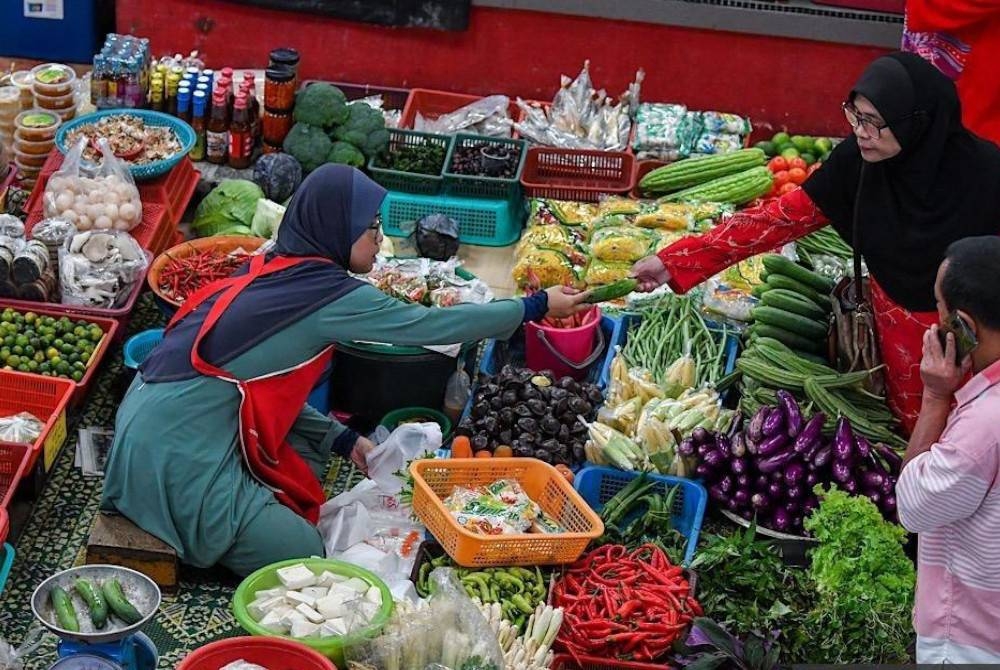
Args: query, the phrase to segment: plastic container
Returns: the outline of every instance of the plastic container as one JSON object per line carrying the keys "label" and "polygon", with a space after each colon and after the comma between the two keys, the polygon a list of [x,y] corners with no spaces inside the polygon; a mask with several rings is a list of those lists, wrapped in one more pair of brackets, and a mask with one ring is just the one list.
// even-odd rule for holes
{"label": "plastic container", "polygon": [[379,424],[391,432],[402,424],[422,419],[432,421],[441,427],[443,441],[447,441],[452,431],[452,424],[448,417],[441,412],[433,409],[421,407],[407,407],[390,412],[383,417]]}
{"label": "plastic container", "polygon": [[[494,458],[490,459],[435,459],[414,461],[409,468],[414,480],[413,508],[415,513],[455,562],[464,567],[483,567],[521,565],[554,565],[572,563],[584,552],[588,544],[603,533],[604,527],[600,519],[553,466],[533,458]],[[562,533],[531,533],[491,536],[475,534],[459,526],[453,515],[444,507],[442,500],[451,494],[456,486],[484,486],[503,478],[516,480],[534,502],[568,532]]]}
{"label": "plastic container", "polygon": [[636,163],[635,170],[635,175],[633,188],[629,195],[633,198],[639,199],[655,197],[646,195],[640,191],[639,184],[643,177],[653,170],[668,164],[666,161],[654,160],[641,160]]}
{"label": "plastic container", "polygon": [[630,661],[624,661],[580,655],[575,658],[569,654],[556,654],[550,669],[554,670],[663,670],[669,666],[661,664],[645,663]]}
{"label": "plastic container", "polygon": [[43,457],[46,471],[50,469],[67,436],[67,407],[75,388],[73,380],[54,377],[48,377],[5,370],[0,370],[0,416],[9,416],[22,411],[30,412],[40,420],[45,422],[45,427],[37,440],[32,444],[28,458],[29,467],[40,457]]}
{"label": "plastic container", "polygon": [[[480,96],[461,94],[429,89],[414,88],[410,92],[409,97],[403,109],[400,122],[400,128],[411,129],[415,128],[416,119],[418,114],[425,119],[434,120],[445,114],[451,113],[483,98]],[[509,118],[513,121],[518,118],[520,111],[515,101],[511,99],[508,109]]]}
{"label": "plastic container", "polygon": [[37,108],[64,113],[67,110],[75,108],[76,104],[75,95],[71,92],[65,95],[51,97],[35,93],[35,104]]}
{"label": "plastic container", "polygon": [[44,110],[28,110],[19,114],[15,120],[16,126],[20,130],[22,138],[30,141],[41,142],[52,140],[55,136],[62,122],[59,116],[52,112]]}
{"label": "plastic container", "polygon": [[532,147],[528,153],[521,179],[524,195],[528,198],[547,198],[570,201],[597,202],[602,194],[624,195],[631,191],[634,181],[634,157],[629,153],[551,148],[547,147]]}
{"label": "plastic container", "polygon": [[20,101],[20,91],[16,86],[10,85],[0,86],[0,121],[12,123],[21,110]]}
{"label": "plastic container", "polygon": [[46,158],[54,146],[54,138],[49,140],[41,141],[32,141],[26,138],[22,133],[20,129],[14,131],[13,136],[15,140],[16,146],[20,151],[26,154],[39,155]]}
{"label": "plastic container", "polygon": [[185,258],[194,254],[213,249],[226,253],[242,248],[249,253],[258,249],[266,240],[249,236],[216,236],[188,241],[169,249],[155,258],[149,269],[147,276],[147,282],[159,302],[169,309],[175,311],[180,307],[181,303],[174,300],[161,290],[159,284],[160,275],[169,263],[173,260]]}
{"label": "plastic container", "polygon": [[600,326],[601,314],[599,307],[594,307],[587,315],[583,325],[573,328],[556,328],[540,322],[529,322],[524,325],[525,336],[526,366],[533,370],[552,370],[557,378],[569,376],[577,380],[583,380],[590,368],[602,355],[605,349],[605,344]]}
{"label": "plastic container", "polygon": [[342,575],[359,578],[378,588],[382,595],[382,605],[369,626],[349,636],[322,638],[305,638],[300,642],[329,658],[338,666],[344,666],[343,649],[379,634],[389,619],[393,610],[392,594],[382,580],[367,570],[342,561],[327,559],[310,558],[281,561],[261,568],[244,579],[235,592],[232,603],[233,614],[241,626],[252,635],[274,638],[283,638],[261,627],[247,611],[247,607],[254,599],[255,592],[281,585],[276,572],[280,568],[302,563],[317,574],[325,570]]}
{"label": "plastic container", "polygon": [[437,194],[443,185],[442,173],[452,142],[448,136],[413,131],[389,129],[389,143],[385,155],[390,155],[405,147],[428,146],[439,146],[442,150],[442,164],[436,174],[423,174],[392,169],[380,165],[384,160],[382,156],[373,156],[368,163],[368,170],[374,180],[390,190],[421,194]]}
{"label": "plastic container", "polygon": [[16,158],[16,150],[15,152],[14,164],[17,168],[21,179],[22,187],[25,179],[30,179],[35,180],[39,175],[41,168],[30,165],[26,165]]}
{"label": "plastic container", "polygon": [[0,546],[0,552],[2,552],[2,557],[0,557],[0,595],[2,595],[4,588],[9,577],[16,554],[15,549],[11,544],[7,543]]}
{"label": "plastic container", "polygon": [[192,651],[177,665],[177,670],[218,670],[228,664],[241,659],[273,670],[337,670],[332,662],[321,654],[298,642],[283,639],[260,637],[237,637],[217,641]]}
{"label": "plastic container", "polygon": [[[0,508],[6,513],[9,508],[9,504],[20,481],[28,470],[31,457],[31,445],[6,443],[0,443]],[[22,408],[16,411],[24,411]]]}
{"label": "plastic container", "polygon": [[19,91],[19,98],[22,110],[29,110],[34,106],[33,76],[30,71],[23,70],[12,73],[11,78],[11,82]]}
{"label": "plastic container", "polygon": [[146,358],[158,344],[162,341],[164,333],[164,329],[160,328],[143,331],[133,336],[126,341],[123,350],[124,364],[127,369],[134,372],[137,371]]}
{"label": "plastic container", "polygon": [[[673,525],[687,540],[683,566],[689,565],[694,556],[707,504],[708,496],[704,486],[689,479],[650,473],[649,478],[663,485],[659,492],[665,494],[674,486],[679,486],[680,490],[674,500],[672,519]],[[638,472],[624,471],[608,467],[588,466],[576,474],[573,486],[592,509],[599,514],[607,502],[637,476]],[[634,516],[623,519],[623,524],[627,524]]]}
{"label": "plastic container", "polygon": [[40,95],[54,97],[64,96],[73,92],[73,85],[77,77],[74,69],[59,63],[49,63],[36,66],[31,70],[33,91],[36,96]]}
{"label": "plastic container", "polygon": [[[521,140],[505,139],[465,134],[456,134],[446,159],[443,173],[444,185],[449,195],[496,199],[515,199],[520,197],[520,180],[527,154],[527,144]],[[453,171],[453,162],[459,149],[484,143],[487,147],[497,146],[517,151],[519,155],[514,176],[509,178],[462,174]]]}
{"label": "plastic container", "polygon": [[16,162],[23,167],[31,169],[32,167],[39,173],[44,166],[47,156],[44,154],[25,153],[19,149],[19,145],[15,145],[14,153]]}
{"label": "plastic container", "polygon": [[430,214],[441,213],[458,221],[460,228],[460,241],[464,244],[495,247],[511,245],[519,239],[527,215],[521,200],[489,200],[477,198],[465,198],[443,195],[433,196],[391,192],[384,199],[380,210],[386,235],[399,237],[406,236],[401,227],[404,223],[418,220]]}

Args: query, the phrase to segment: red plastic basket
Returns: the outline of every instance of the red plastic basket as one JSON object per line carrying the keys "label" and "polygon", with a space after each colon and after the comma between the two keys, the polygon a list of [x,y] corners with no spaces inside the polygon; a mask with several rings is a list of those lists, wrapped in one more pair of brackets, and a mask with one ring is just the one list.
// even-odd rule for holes
{"label": "red plastic basket", "polygon": [[588,656],[578,656],[576,660],[570,654],[559,654],[555,656],[550,670],[663,670],[670,667],[668,665],[615,660]]}
{"label": "red plastic basket", "polygon": [[220,640],[195,650],[186,656],[177,667],[177,670],[216,670],[232,662],[240,659],[257,664],[264,665],[271,670],[336,670],[336,666],[323,655],[299,642],[271,637],[251,637],[247,636]]}
{"label": "red plastic basket", "polygon": [[19,482],[28,468],[28,464],[30,457],[30,445],[6,443],[0,443],[0,508],[6,510]]}
{"label": "red plastic basket", "polygon": [[[148,202],[164,205],[167,211],[167,216],[172,226],[176,227],[180,222],[200,179],[201,173],[194,166],[193,162],[188,158],[184,158],[167,174],[150,181],[144,181],[137,184],[139,189],[141,199],[144,204]],[[150,250],[158,253],[164,249]]]}
{"label": "red plastic basket", "polygon": [[[402,110],[405,106],[410,94],[410,89],[367,84],[362,84],[343,82],[324,82],[329,83],[342,91],[349,102],[358,100],[377,95],[381,96],[383,100],[383,108],[387,110]],[[325,80],[307,80],[302,83],[301,90],[314,83],[320,83]]]}
{"label": "red plastic basket", "polygon": [[536,147],[529,149],[521,180],[525,198],[547,198],[570,201],[597,202],[602,194],[627,195],[634,185],[634,157],[628,153]]}
{"label": "red plastic basket", "polygon": [[[2,460],[2,449],[6,446],[29,446],[26,470],[30,470],[39,457],[43,458],[46,471],[50,469],[67,436],[67,425],[66,408],[73,394],[75,386],[72,380],[28,374],[0,369],[0,416],[10,416],[23,412],[28,412],[46,423],[39,437],[32,445],[16,445],[0,444],[0,460]],[[0,464],[0,507],[3,506],[2,480],[4,467]]]}
{"label": "red plastic basket", "polygon": [[639,190],[639,184],[643,177],[653,170],[668,164],[666,161],[654,160],[643,160],[637,162],[635,168],[635,176],[630,196],[637,199],[648,198]]}
{"label": "red plastic basket", "polygon": [[[166,249],[167,242],[171,239],[176,226],[172,225],[168,218],[166,208],[162,205],[149,202],[142,202],[142,219],[139,225],[129,231],[143,249],[150,251],[154,256]],[[34,209],[30,210],[25,225],[26,236],[34,226],[45,218],[42,204],[39,199]]]}
{"label": "red plastic basket", "polygon": [[[414,129],[417,113],[427,119],[436,119],[441,116],[454,111],[482,99],[482,96],[453,93],[435,90],[416,88],[410,91],[409,97],[403,110],[399,127],[403,129]],[[515,101],[511,100],[508,110],[509,115],[512,120],[517,119],[520,113]]]}

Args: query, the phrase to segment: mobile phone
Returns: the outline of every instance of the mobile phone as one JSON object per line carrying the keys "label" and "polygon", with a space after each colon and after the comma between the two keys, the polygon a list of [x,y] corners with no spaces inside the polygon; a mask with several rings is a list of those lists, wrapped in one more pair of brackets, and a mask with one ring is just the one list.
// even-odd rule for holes
{"label": "mobile phone", "polygon": [[947,333],[953,333],[956,347],[956,362],[960,364],[978,345],[978,340],[968,323],[958,313],[953,311],[946,318],[939,328],[938,332],[943,349],[946,347]]}

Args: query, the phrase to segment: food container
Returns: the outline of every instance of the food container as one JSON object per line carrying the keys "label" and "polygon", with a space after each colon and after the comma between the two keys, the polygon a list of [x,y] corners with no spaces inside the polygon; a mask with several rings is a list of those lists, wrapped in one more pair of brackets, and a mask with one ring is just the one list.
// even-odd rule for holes
{"label": "food container", "polygon": [[29,110],[21,113],[15,118],[15,123],[23,139],[35,142],[42,142],[54,139],[57,130],[62,122],[59,116],[52,112],[44,110]]}
{"label": "food container", "polygon": [[8,123],[13,123],[14,119],[21,110],[20,105],[20,92],[18,88],[14,86],[2,86],[0,89],[0,121]]}
{"label": "food container", "polygon": [[66,65],[55,63],[48,63],[37,66],[30,71],[33,78],[32,87],[34,94],[55,97],[71,94],[76,77],[75,71]]}
{"label": "food container", "polygon": [[275,66],[269,68],[265,71],[264,102],[265,109],[277,112],[291,112],[294,106],[296,87],[295,74],[293,70],[286,66]]}
{"label": "food container", "polygon": [[14,163],[22,180],[22,186],[25,179],[35,180],[39,175],[42,168],[35,166],[22,164],[15,156]]}
{"label": "food container", "polygon": [[176,670],[217,670],[237,660],[242,660],[276,670],[337,670],[330,660],[299,642],[268,637],[239,637],[220,640],[194,650],[182,660]]}
{"label": "food container", "polygon": [[64,123],[74,119],[76,116],[76,107],[71,107],[64,110],[50,110],[59,117],[61,123]]}
{"label": "food container", "polygon": [[66,110],[76,106],[75,96],[72,92],[66,95],[51,97],[36,94],[35,99],[36,108],[58,111]]}
{"label": "food container", "polygon": [[26,154],[40,155],[47,156],[54,146],[54,138],[43,141],[32,141],[24,137],[20,130],[15,130],[12,135],[16,143],[17,148],[22,152]]}
{"label": "food container", "polygon": [[11,82],[19,91],[20,106],[22,110],[30,110],[34,105],[33,77],[30,71],[16,71],[11,76]]}
{"label": "food container", "polygon": [[29,168],[34,168],[40,171],[44,166],[48,155],[42,154],[38,154],[24,153],[15,145],[14,156],[15,154],[15,161],[22,166]]}

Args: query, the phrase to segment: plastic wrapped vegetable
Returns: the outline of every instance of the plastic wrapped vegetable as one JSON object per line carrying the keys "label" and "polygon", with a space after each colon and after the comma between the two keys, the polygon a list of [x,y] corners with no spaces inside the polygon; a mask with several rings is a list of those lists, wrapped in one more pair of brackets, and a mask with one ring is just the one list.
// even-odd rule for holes
{"label": "plastic wrapped vegetable", "polygon": [[587,226],[597,215],[597,204],[547,199],[532,199],[529,203],[529,216],[528,225],[546,225],[554,223],[558,223],[568,226]]}
{"label": "plastic wrapped vegetable", "polygon": [[591,240],[591,252],[594,258],[604,261],[612,261],[632,263],[644,257],[648,254],[652,237],[647,231],[633,228],[621,227],[607,227],[595,231]]}
{"label": "plastic wrapped vegetable", "polygon": [[533,288],[546,288],[559,285],[576,285],[578,281],[572,262],[564,253],[550,249],[537,249],[524,255],[515,265],[512,271],[513,278],[517,286],[522,289]]}
{"label": "plastic wrapped vegetable", "polygon": [[587,286],[594,286],[608,284],[628,277],[631,272],[632,263],[624,262],[608,262],[596,259],[593,259],[588,266],[584,278],[585,282]]}
{"label": "plastic wrapped vegetable", "polygon": [[604,196],[601,201],[598,207],[598,215],[602,217],[619,214],[632,215],[640,213],[642,209],[642,204],[637,200],[631,198],[620,196]]}
{"label": "plastic wrapped vegetable", "polygon": [[529,228],[525,230],[515,250],[515,259],[520,259],[525,255],[536,249],[540,248],[557,250],[573,260],[585,262],[576,245],[574,237],[568,229],[561,225],[548,225]]}
{"label": "plastic wrapped vegetable", "polygon": [[148,263],[147,257],[134,238],[126,232],[93,230],[81,232],[67,239],[60,253],[60,275],[63,304],[105,308],[111,308],[121,306],[131,291],[135,283],[143,279]]}

